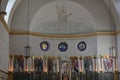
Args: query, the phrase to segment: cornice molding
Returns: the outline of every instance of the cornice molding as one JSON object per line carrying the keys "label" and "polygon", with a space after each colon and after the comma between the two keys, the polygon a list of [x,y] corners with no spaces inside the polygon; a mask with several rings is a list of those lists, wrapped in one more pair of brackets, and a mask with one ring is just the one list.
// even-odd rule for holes
{"label": "cornice molding", "polygon": [[26,31],[14,31],[10,32],[10,35],[28,35],[26,34],[37,36],[44,37],[57,38],[72,38],[85,37],[98,36],[103,36],[116,35],[116,33],[114,32],[97,32],[85,34],[63,34],[65,35],[59,34],[61,35],[55,34],[43,34],[38,32],[34,32],[30,31],[29,33]]}

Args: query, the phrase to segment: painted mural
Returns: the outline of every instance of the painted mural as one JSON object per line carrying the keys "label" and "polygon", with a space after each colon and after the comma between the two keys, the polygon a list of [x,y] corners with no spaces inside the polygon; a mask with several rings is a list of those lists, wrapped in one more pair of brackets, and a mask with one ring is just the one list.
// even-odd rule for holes
{"label": "painted mural", "polygon": [[[93,18],[85,8],[79,5],[78,4],[71,1],[52,1],[54,2],[47,4],[47,5],[42,7],[38,12],[32,21],[30,29],[31,29],[31,31],[35,32],[39,32],[49,34],[68,34],[72,33],[72,34],[88,32],[94,32],[95,30],[95,23]],[[34,25],[34,28],[31,26]],[[62,2],[63,2],[65,3],[63,4]],[[34,23],[35,20],[35,25]],[[52,14],[49,14],[50,13]],[[38,15],[40,16],[37,16]],[[39,20],[36,20],[37,19]]]}

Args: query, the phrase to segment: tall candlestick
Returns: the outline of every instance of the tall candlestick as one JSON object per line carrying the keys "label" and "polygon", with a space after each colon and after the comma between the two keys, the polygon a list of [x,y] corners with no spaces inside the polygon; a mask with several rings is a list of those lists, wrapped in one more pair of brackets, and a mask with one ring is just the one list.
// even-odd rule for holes
{"label": "tall candlestick", "polygon": [[101,73],[103,68],[102,67],[102,57],[104,56],[100,56],[100,71]]}
{"label": "tall candlestick", "polygon": [[35,56],[32,56],[31,59],[31,70],[33,73],[34,69],[34,60]]}
{"label": "tall candlestick", "polygon": [[57,72],[61,71],[60,70],[60,64],[59,66],[60,57],[58,55],[57,60]]}
{"label": "tall candlestick", "polygon": [[116,51],[115,47],[111,47],[110,49],[110,53],[111,55],[109,56],[117,57]]}
{"label": "tall candlestick", "polygon": [[13,72],[13,63],[14,55],[9,55],[9,60],[10,58],[9,62],[10,60],[9,65],[9,71],[12,72]]}
{"label": "tall candlestick", "polygon": [[84,71],[82,69],[82,59],[83,59],[81,55],[79,59],[80,59],[80,72]]}
{"label": "tall candlestick", "polygon": [[44,67],[44,72],[47,72],[47,57],[45,56],[43,57],[44,61],[44,66],[43,69]]}

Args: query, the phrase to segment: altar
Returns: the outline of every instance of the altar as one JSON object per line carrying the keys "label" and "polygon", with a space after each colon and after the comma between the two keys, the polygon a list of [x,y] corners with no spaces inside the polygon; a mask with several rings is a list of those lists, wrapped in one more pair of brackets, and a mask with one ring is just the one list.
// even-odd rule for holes
{"label": "altar", "polygon": [[[10,55],[9,75],[10,79],[8,80],[118,80],[117,62],[115,62],[116,57],[106,56],[99,56],[101,57],[93,56],[79,56],[81,57],[73,56],[63,58],[59,56],[55,57],[57,56],[33,56],[26,58],[24,56],[20,55]],[[98,65],[99,62],[99,67]]]}

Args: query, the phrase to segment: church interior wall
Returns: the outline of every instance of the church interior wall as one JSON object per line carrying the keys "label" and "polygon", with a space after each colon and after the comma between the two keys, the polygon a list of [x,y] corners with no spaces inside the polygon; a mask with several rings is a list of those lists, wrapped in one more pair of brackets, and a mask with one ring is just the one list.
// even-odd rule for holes
{"label": "church interior wall", "polygon": [[[115,40],[114,41],[115,36],[92,36],[88,37],[72,38],[62,38],[64,39],[58,38],[48,38],[37,36],[32,36],[34,35],[30,36],[30,41],[29,41],[31,48],[31,55],[38,56],[45,56],[43,55],[50,56],[61,56],[63,59],[68,58],[71,56],[98,56],[98,58],[101,54],[102,56],[107,55],[111,55],[109,54],[110,50],[110,46],[111,47],[115,46],[116,43],[114,42]],[[11,36],[10,40],[13,42],[10,42],[13,47],[10,48],[10,52],[11,54],[15,52],[15,54],[24,55],[24,47],[26,46],[25,43],[27,36],[23,35],[11,35]],[[68,50],[64,52],[59,51],[58,46],[60,42],[66,42],[68,45]],[[77,45],[80,41],[84,41],[87,45],[87,47],[85,51],[80,51],[77,49]],[[40,43],[44,41],[47,41],[49,43],[49,47],[48,51],[44,51],[40,49]],[[100,64],[99,59],[98,60],[98,69]],[[18,43],[22,43],[17,46],[15,45]],[[99,69],[98,70],[99,72]]]}
{"label": "church interior wall", "polygon": [[[8,63],[9,59],[8,61],[9,55],[9,34],[4,27],[1,21],[0,22],[0,70],[4,71],[5,72],[9,71],[8,70]],[[0,77],[4,77],[5,76],[1,76],[1,75],[5,75],[0,72],[0,76]]]}
{"label": "church interior wall", "polygon": [[[119,61],[120,63],[120,57],[119,59],[120,55],[120,34],[118,34],[117,37],[117,47],[118,59],[118,65],[120,65]],[[119,70],[120,72],[120,68],[119,66]]]}
{"label": "church interior wall", "polygon": [[[40,56],[45,56],[43,55],[50,56],[61,56],[63,59],[68,58],[70,57],[68,56],[96,56],[100,57],[102,55],[109,55],[110,51],[110,48],[114,46],[117,48],[118,64],[116,65],[120,65],[119,61],[120,61],[119,57],[120,57],[119,53],[120,51],[119,49],[120,45],[120,34],[118,34],[117,37],[117,43],[116,40],[116,36],[105,35],[97,36],[82,37],[76,38],[55,38],[45,37],[30,35],[29,38],[29,44],[31,47],[31,55]],[[25,35],[10,35],[9,37],[9,33],[5,29],[2,24],[2,22],[0,22],[0,57],[1,55],[0,64],[0,70],[2,70],[6,72],[8,71],[8,67],[9,59],[8,61],[9,55],[9,54],[24,55],[24,47],[28,45],[27,37],[29,36]],[[96,31],[108,31],[112,29],[113,23],[111,26],[110,20],[111,17],[108,10],[105,5],[104,5],[100,2],[99,6],[97,5],[99,2],[100,1],[94,0],[93,0],[95,5],[91,5],[94,3],[89,3],[87,6],[86,3],[88,3],[83,1],[85,0],[81,0],[81,5],[85,7],[90,13],[95,21],[95,25],[96,24],[94,27]],[[12,18],[11,27],[11,32],[14,31],[12,32],[19,30],[24,32],[24,31],[26,32],[28,28],[29,27],[25,27],[28,26],[28,15],[27,10],[28,12],[26,5],[25,0],[23,0],[23,1],[14,14],[14,17]],[[67,51],[63,52],[61,52],[58,48],[58,46],[60,42],[66,42],[68,46],[68,47]],[[40,47],[40,43],[43,41],[47,41],[49,44],[49,49],[46,51],[41,50]],[[85,42],[87,46],[85,50],[83,51],[79,51],[77,48],[77,44],[82,41],[84,41]],[[30,16],[30,21],[32,21],[32,17],[36,16],[35,11],[35,9],[37,13],[38,5],[36,8],[33,3],[33,5],[32,5],[34,10],[29,10],[31,11]],[[114,16],[113,16],[115,19],[115,23],[118,24],[117,26],[116,24],[116,29],[120,30],[119,29],[119,25],[118,23],[116,19],[120,20]],[[2,77],[1,76],[1,75],[5,75],[0,73],[0,79],[0,80],[4,78]],[[44,4],[39,5],[42,6],[47,3],[47,1],[42,3]],[[100,66],[100,62],[98,61],[97,65],[98,67]],[[116,11],[114,14],[114,11],[112,14],[116,15]],[[25,12],[21,14],[21,12],[25,11]],[[120,67],[118,67],[118,70],[120,70]],[[78,2],[80,1],[75,0]],[[36,23],[38,23],[37,20]],[[38,2],[37,4],[39,4]],[[38,14],[37,16],[39,16]],[[89,7],[90,6],[92,7]],[[23,8],[24,7],[26,8]],[[100,69],[99,70],[100,72]]]}
{"label": "church interior wall", "polygon": [[[31,55],[43,55],[54,56],[52,55],[57,56],[62,56],[62,57],[66,56],[70,57],[68,56],[76,56],[85,55],[83,56],[90,54],[88,55],[92,55],[90,56],[97,54],[97,37],[95,36],[91,37],[75,38],[63,38],[65,39],[61,38],[63,39],[59,38],[47,38],[36,36],[30,36],[30,40],[29,43],[31,47]],[[23,54],[24,54],[24,47],[27,45],[26,42],[27,37],[24,35],[11,35],[10,38],[10,45],[12,45],[12,47],[10,47],[10,53]],[[47,41],[49,44],[50,45],[48,51],[42,51],[40,48],[40,43],[43,41]],[[67,51],[63,52],[59,51],[58,46],[60,42],[66,42],[68,46],[68,47]],[[82,41],[83,41],[87,44],[87,47],[85,51],[79,51],[77,48],[77,44]],[[21,43],[18,45],[16,44]]]}
{"label": "church interior wall", "polygon": [[[115,40],[116,40],[114,35],[110,36],[97,36],[97,49],[98,57],[102,56],[106,56],[107,55],[111,56],[110,48],[112,47],[116,47],[116,43]],[[100,71],[100,59],[98,59],[98,67]],[[103,68],[103,71],[105,71],[105,68]],[[103,64],[102,66],[104,67]],[[111,70],[112,72],[112,69]]]}
{"label": "church interior wall", "polygon": [[[101,2],[100,1],[92,0],[94,3],[91,3],[90,1],[89,5],[87,1],[86,3],[84,0],[81,0],[81,2],[77,1],[79,2],[75,1],[77,2],[74,2],[82,6],[90,13],[94,20],[96,24],[96,26],[94,26],[95,30],[101,31],[102,30],[107,31],[105,30],[110,30],[110,23],[109,19],[110,21],[109,17],[110,19],[109,14],[109,12],[105,5]],[[27,30],[26,25],[27,27],[27,20],[28,22],[27,18],[28,20],[27,16],[28,18],[27,5],[26,7],[27,3],[26,4],[25,0],[21,3],[21,4],[16,10],[14,14],[14,18],[13,16],[11,23],[10,27],[11,25],[11,30],[14,30],[12,31],[17,30],[25,31]],[[29,18],[30,23],[34,17],[40,8],[46,4],[47,6],[47,1],[43,2],[43,4],[39,5],[39,1],[38,3],[34,4],[31,0],[29,5],[33,7],[31,8],[30,6],[29,12],[30,10],[29,16],[30,20]],[[51,11],[50,10],[50,14],[54,14],[52,15],[56,14],[54,13]],[[39,6],[35,6],[33,5],[37,5],[38,4]],[[25,12],[23,13],[21,15],[21,12]],[[34,23],[38,23],[38,21],[37,21]],[[99,2],[99,6],[97,5]],[[39,14],[38,16],[40,16]],[[16,26],[17,24],[17,28]],[[54,1],[53,2],[54,4]]]}

